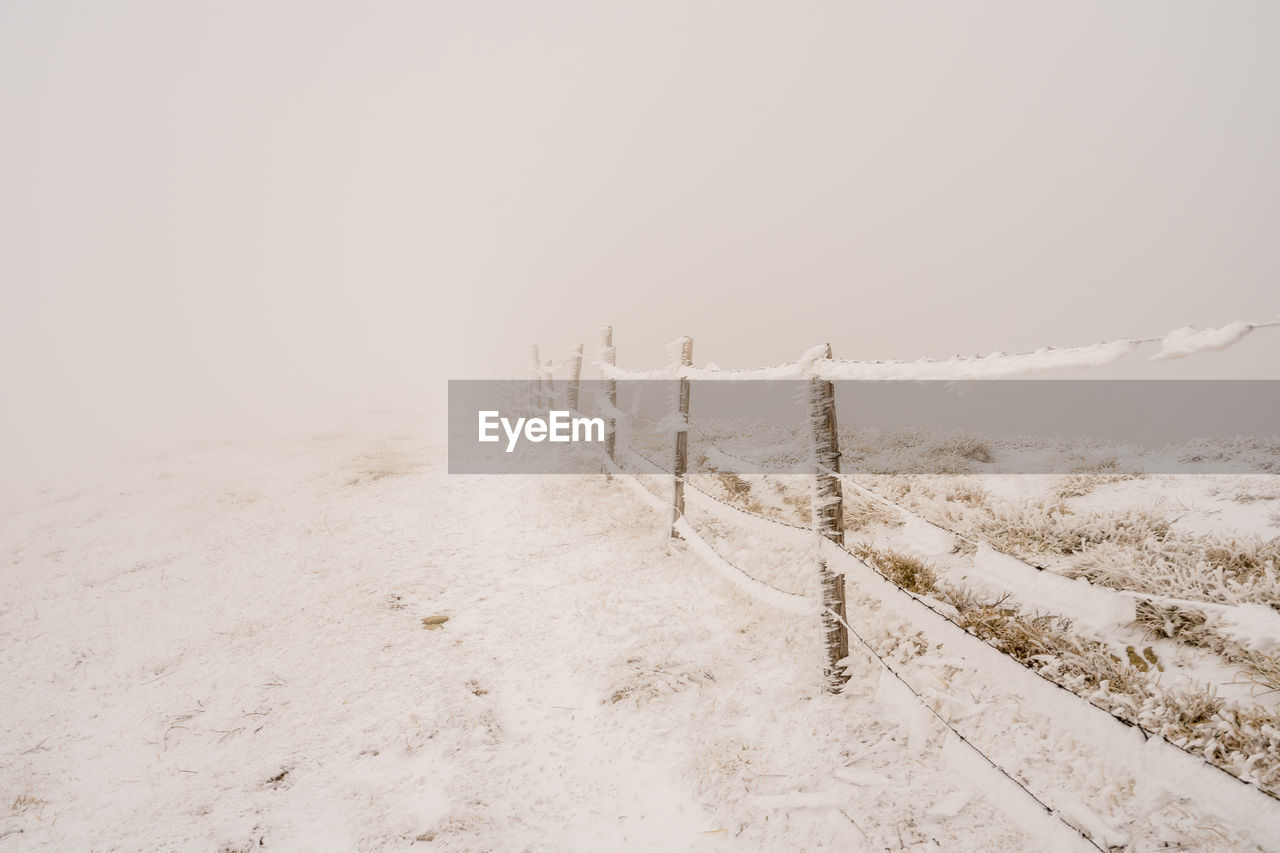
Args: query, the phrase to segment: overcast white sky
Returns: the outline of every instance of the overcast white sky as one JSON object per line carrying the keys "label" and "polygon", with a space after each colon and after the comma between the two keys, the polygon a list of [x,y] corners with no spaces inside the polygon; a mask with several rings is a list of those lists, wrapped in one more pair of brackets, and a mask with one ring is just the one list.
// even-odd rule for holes
{"label": "overcast white sky", "polygon": [[[694,335],[697,359],[732,366],[772,364],[829,339],[840,357],[909,358],[1075,344],[1181,326],[1273,317],[1280,308],[1280,4],[1273,2],[600,3],[28,2],[0,4],[0,320],[2,471],[29,473],[183,439],[321,422],[356,407],[419,408],[442,400],[444,379],[520,375],[532,340],[556,357],[607,321],[616,325],[621,364],[653,367],[676,335]],[[1259,332],[1232,351],[1128,375],[1280,376],[1280,333]]]}

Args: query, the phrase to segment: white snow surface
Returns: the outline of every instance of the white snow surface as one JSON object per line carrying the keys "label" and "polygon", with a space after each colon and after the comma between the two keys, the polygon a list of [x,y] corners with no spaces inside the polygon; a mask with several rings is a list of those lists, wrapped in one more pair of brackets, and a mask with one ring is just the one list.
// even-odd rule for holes
{"label": "white snow surface", "polygon": [[[141,464],[104,481],[3,497],[0,635],[8,651],[0,663],[0,850],[577,850],[878,849],[906,844],[955,849],[1027,846],[1019,828],[927,749],[909,753],[897,741],[900,724],[869,713],[877,680],[865,669],[845,696],[823,695],[818,617],[781,613],[738,592],[683,546],[668,547],[663,520],[621,483],[598,477],[447,476],[443,453],[404,430],[217,446]],[[421,619],[449,615],[441,630],[425,630]]]}
{"label": "white snow surface", "polygon": [[[1063,836],[1030,830],[1026,802],[987,786],[923,707],[887,684],[883,667],[857,652],[848,659],[851,680],[839,696],[823,692],[821,616],[774,606],[792,601],[746,587],[685,542],[668,541],[670,517],[616,477],[448,476],[442,449],[422,438],[418,423],[387,421],[338,434],[218,445],[140,463],[95,482],[70,482],[44,492],[0,494],[0,684],[0,850],[365,851],[408,848],[452,850],[712,850],[1053,849]],[[1142,850],[1171,845],[1211,850],[1250,849],[1277,814],[1271,803],[1249,820],[1223,821],[1220,800],[1244,792],[1228,779],[1208,810],[1158,780],[1175,763],[1122,761],[1135,735],[1057,690],[1041,702],[1017,665],[986,667],[990,655],[908,612],[851,579],[849,620],[969,740],[1098,841]],[[687,523],[725,563],[771,586],[811,595],[817,587],[804,530],[771,537],[761,524],[737,526],[731,512],[707,515],[693,496]],[[421,620],[447,614],[438,631]]]}

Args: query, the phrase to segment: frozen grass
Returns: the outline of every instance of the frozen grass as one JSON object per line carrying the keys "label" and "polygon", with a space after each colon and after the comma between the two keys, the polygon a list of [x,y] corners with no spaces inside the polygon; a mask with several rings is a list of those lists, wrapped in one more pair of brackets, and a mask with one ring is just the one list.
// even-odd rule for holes
{"label": "frozen grass", "polygon": [[1280,793],[1280,718],[1263,708],[1225,700],[1205,686],[1164,687],[1155,677],[1162,669],[1154,649],[1126,647],[1126,659],[1114,654],[1104,643],[1080,637],[1071,630],[1070,623],[1053,615],[1025,615],[1003,600],[985,601],[958,587],[940,582],[937,573],[926,560],[860,543],[850,549],[901,588],[940,600],[956,610],[955,622],[969,632],[1036,672],[1125,720],[1136,723],[1245,780],[1254,781],[1273,793]]}
{"label": "frozen grass", "polygon": [[[1069,474],[1045,479],[1048,492],[1038,496],[1005,497],[992,493],[980,479],[968,475],[993,458],[990,446],[954,437],[926,445],[931,476],[868,476],[872,489],[936,522],[991,543],[997,549],[1112,588],[1230,604],[1251,602],[1280,606],[1275,567],[1280,560],[1280,542],[1251,534],[1189,532],[1176,528],[1177,516],[1162,507],[1083,505],[1074,500],[1143,477],[1110,458],[1083,461]],[[1036,672],[1125,720],[1142,725],[1237,776],[1280,794],[1280,719],[1263,705],[1219,697],[1213,687],[1194,681],[1162,684],[1165,664],[1152,646],[1110,644],[1080,636],[1067,621],[1052,615],[1023,613],[1004,599],[991,600],[944,582],[929,562],[912,555],[855,542],[850,548],[900,587],[954,608],[953,618],[962,628]],[[1247,647],[1216,632],[1202,613],[1147,607],[1139,608],[1139,624],[1154,634],[1219,655],[1264,690],[1280,689],[1280,664],[1276,657]],[[880,502],[847,489],[844,499],[848,530],[902,525],[902,516]],[[720,472],[724,497],[742,508],[767,514],[778,497],[764,493],[759,482],[727,478]],[[900,435],[885,441],[854,446],[863,462],[876,454],[919,453],[918,436]],[[1234,488],[1229,497],[1243,503],[1271,500],[1274,484],[1265,481]],[[803,510],[808,488],[781,491],[789,508]],[[901,647],[908,657],[925,652],[909,641]],[[963,476],[938,475],[939,471],[966,472]],[[1220,450],[1229,455],[1251,448]]]}
{"label": "frozen grass", "polygon": [[1178,460],[1185,463],[1214,462],[1231,462],[1246,460],[1253,469],[1271,474],[1280,473],[1280,441],[1255,438],[1244,438],[1234,440],[1191,443],[1183,447]]}
{"label": "frozen grass", "polygon": [[990,493],[977,481],[970,478],[957,478],[946,487],[945,498],[947,502],[956,502],[973,507],[982,506],[990,500]]}
{"label": "frozen grass", "polygon": [[1136,472],[1122,470],[1118,460],[1113,457],[1092,465],[1081,466],[1060,478],[1054,489],[1055,498],[1066,499],[1085,496],[1104,486],[1137,478],[1143,476]]}
{"label": "frozen grass", "polygon": [[1248,648],[1216,631],[1209,623],[1203,611],[1185,607],[1156,605],[1148,602],[1138,602],[1136,608],[1137,622],[1153,634],[1170,638],[1183,645],[1210,650],[1226,660],[1241,667],[1251,681],[1270,691],[1280,691],[1280,660],[1277,656]]}
{"label": "frozen grass", "polygon": [[971,436],[956,435],[935,441],[927,448],[926,453],[936,457],[957,457],[964,460],[981,463],[990,463],[994,458],[989,444],[979,438]]}
{"label": "frozen grass", "polygon": [[[1113,588],[1224,604],[1257,603],[1280,609],[1280,538],[1265,539],[1256,533],[1194,533],[1175,530],[1176,517],[1151,507],[1119,507],[1108,511],[1074,508],[1063,496],[1061,483],[1051,496],[1017,501],[996,498],[968,483],[950,489],[931,478],[876,477],[873,488],[918,512],[934,522],[986,541],[999,550],[1035,562],[1049,562],[1061,573]],[[1128,474],[1088,474],[1094,487],[1133,478]],[[1078,492],[1084,485],[1074,479],[1067,491]]]}
{"label": "frozen grass", "polygon": [[[970,478],[880,478],[875,488],[888,491],[938,524],[984,539],[999,549],[1034,562],[1051,564],[1060,573],[1112,588],[1224,604],[1260,604],[1280,609],[1280,592],[1276,567],[1280,560],[1280,539],[1265,540],[1256,535],[1217,533],[1199,534],[1176,531],[1173,519],[1151,508],[1117,508],[1110,511],[1076,511],[1063,494],[1134,479],[1130,473],[1106,473],[1115,466],[1103,463],[1068,490],[1059,481],[1050,496],[1016,502],[995,497]],[[1153,634],[1190,647],[1210,651],[1235,668],[1247,680],[1268,691],[1280,690],[1280,659],[1264,642],[1258,649],[1220,632],[1202,612],[1187,608],[1144,606],[1138,608],[1138,623]],[[1250,496],[1269,494],[1273,484],[1253,478],[1244,481]]]}
{"label": "frozen grass", "polygon": [[858,529],[878,525],[893,527],[901,526],[903,521],[900,515],[882,502],[860,493],[845,493],[844,498],[844,521],[847,529]]}
{"label": "frozen grass", "polygon": [[1229,484],[1213,489],[1212,492],[1238,503],[1249,504],[1261,501],[1280,501],[1280,478],[1270,475],[1257,477],[1242,477]]}
{"label": "frozen grass", "polygon": [[938,577],[933,568],[924,561],[912,556],[889,550],[879,550],[866,543],[855,543],[850,546],[850,551],[860,558],[876,567],[881,574],[903,589],[922,595],[940,597],[941,590],[938,584]]}
{"label": "frozen grass", "polygon": [[[707,475],[694,475],[689,481],[718,499],[751,513],[778,520],[797,522],[792,509],[761,500],[754,491],[750,481],[734,473],[718,471],[714,466],[707,466],[704,470],[711,473]],[[806,523],[806,519],[800,518],[799,523]]]}
{"label": "frozen grass", "polygon": [[1171,535],[1162,540],[1132,541],[1102,541],[1077,555],[1065,565],[1065,573],[1115,588],[1230,604],[1257,603],[1280,609],[1280,580],[1277,576],[1277,562],[1280,558],[1280,544],[1277,540],[1265,541],[1256,536],[1203,536]]}
{"label": "frozen grass", "polygon": [[1166,540],[1170,533],[1171,522],[1161,514],[1147,509],[1128,508],[1115,512],[1078,514],[1060,499],[1034,501],[1019,505],[1006,502],[982,507],[971,518],[974,532],[1000,550],[1027,556],[1052,555],[1067,556],[1081,553],[1103,543],[1134,548]]}

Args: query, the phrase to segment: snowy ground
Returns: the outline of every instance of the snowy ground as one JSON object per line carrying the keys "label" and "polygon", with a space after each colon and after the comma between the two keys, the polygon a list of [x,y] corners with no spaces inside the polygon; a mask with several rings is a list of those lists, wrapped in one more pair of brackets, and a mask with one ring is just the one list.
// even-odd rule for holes
{"label": "snowy ground", "polygon": [[[903,708],[875,662],[855,652],[844,694],[822,693],[819,618],[782,612],[743,594],[682,545],[667,545],[661,518],[621,482],[596,478],[449,477],[441,451],[403,424],[290,441],[228,444],[136,465],[97,482],[4,498],[0,535],[0,684],[0,850],[371,850],[406,847],[467,850],[1060,849],[1067,836],[1039,833],[1021,805],[981,783],[928,719]],[[1250,849],[1257,842],[1108,754],[968,665],[961,651],[922,634],[851,585],[850,620],[934,697],[936,707],[1076,825],[1118,847]],[[759,570],[795,580],[804,549],[721,525],[719,545]],[[450,616],[440,630],[424,629],[424,617]]]}

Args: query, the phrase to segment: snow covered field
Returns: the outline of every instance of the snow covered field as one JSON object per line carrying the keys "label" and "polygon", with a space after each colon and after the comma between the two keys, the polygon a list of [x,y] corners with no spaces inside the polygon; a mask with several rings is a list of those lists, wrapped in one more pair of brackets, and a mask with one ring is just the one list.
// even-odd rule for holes
{"label": "snow covered field", "polygon": [[[369,850],[419,847],[462,850],[1069,849],[1083,842],[1065,823],[1029,817],[1025,803],[984,782],[968,755],[920,708],[912,709],[878,663],[855,650],[843,695],[823,694],[818,616],[785,612],[741,593],[683,544],[668,545],[662,518],[621,481],[594,477],[449,477],[442,454],[412,423],[389,422],[341,434],[213,446],[121,469],[110,477],[3,499],[0,629],[6,648],[0,704],[0,850]],[[1255,847],[1272,814],[1243,825],[1176,793],[1151,766],[1130,766],[1109,749],[1106,727],[1085,738],[944,637],[929,636],[850,579],[850,620],[964,734],[1096,841],[1129,849]],[[716,545],[746,565],[800,581],[811,556],[806,544],[694,513],[690,519],[722,531]],[[448,615],[438,630],[422,620]]]}
{"label": "snow covered field", "polygon": [[695,851],[1272,851],[1280,853],[1280,246],[1280,2],[889,3],[612,3],[74,0],[0,5],[0,790],[0,852]]}

